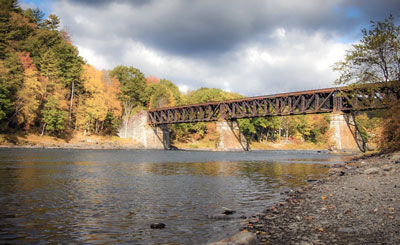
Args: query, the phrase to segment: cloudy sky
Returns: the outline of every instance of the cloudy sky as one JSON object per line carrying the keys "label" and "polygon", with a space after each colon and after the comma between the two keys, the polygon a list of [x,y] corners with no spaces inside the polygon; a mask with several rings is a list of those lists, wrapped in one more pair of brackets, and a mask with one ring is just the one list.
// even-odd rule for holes
{"label": "cloudy sky", "polygon": [[139,69],[147,76],[151,75],[170,80],[177,84],[182,91],[193,90],[202,87],[215,87],[249,96],[331,87],[337,75],[332,69],[332,65],[344,57],[345,51],[361,38],[361,28],[368,27],[370,20],[382,20],[391,14],[400,19],[400,0],[196,0],[21,0],[21,7],[38,7],[47,13],[53,13],[61,17],[62,25],[70,34],[74,43],[86,61],[99,69],[111,69],[118,65],[132,66]]}

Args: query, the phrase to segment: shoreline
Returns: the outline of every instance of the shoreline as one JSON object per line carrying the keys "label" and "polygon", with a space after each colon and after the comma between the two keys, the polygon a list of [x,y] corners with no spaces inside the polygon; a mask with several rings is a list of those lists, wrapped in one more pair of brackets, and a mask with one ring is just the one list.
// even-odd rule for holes
{"label": "shoreline", "polygon": [[[400,244],[400,193],[400,152],[395,153],[356,157],[342,165],[333,167],[328,176],[302,187],[286,192],[283,200],[271,206],[267,207],[262,215],[244,220],[240,234],[246,234],[253,235],[253,239],[248,239],[249,243],[244,244],[254,244],[256,240],[260,244],[354,244]],[[229,239],[224,239],[221,244],[228,244]]]}
{"label": "shoreline", "polygon": [[[0,145],[0,149],[55,149],[78,150],[150,150],[148,151],[157,150],[164,151],[163,149],[147,149],[139,145],[127,146],[123,145],[111,146],[105,146],[101,144],[97,145],[87,144],[73,144],[45,146],[43,145],[31,145],[27,144],[25,145]],[[294,152],[314,152],[324,154],[335,154],[349,155],[358,154],[354,152],[342,151],[333,151],[325,149],[252,149],[248,151],[217,150],[208,148],[195,148],[197,149],[189,148],[175,148],[170,150],[164,150],[166,151],[188,151],[211,152],[261,152],[265,151],[278,152],[282,151],[283,152],[287,151]]]}
{"label": "shoreline", "polygon": [[[114,136],[100,136],[96,135],[90,136],[85,136],[78,134],[76,134],[69,138],[58,138],[51,136],[41,136],[34,134],[19,135],[17,134],[0,134],[0,148],[7,148],[56,149],[130,149],[147,150],[143,145],[130,139],[125,139]],[[337,153],[322,145],[307,143],[300,144],[292,142],[287,143],[277,142],[268,142],[264,143],[254,142],[250,147],[249,151],[317,151],[327,153]],[[241,150],[218,150],[203,144],[205,143],[200,141],[196,143],[190,142],[192,143],[171,142],[171,150],[196,151],[231,152],[241,152]],[[353,153],[339,151],[338,153]],[[147,149],[150,150],[164,150],[162,149]],[[196,144],[196,148],[192,146]]]}

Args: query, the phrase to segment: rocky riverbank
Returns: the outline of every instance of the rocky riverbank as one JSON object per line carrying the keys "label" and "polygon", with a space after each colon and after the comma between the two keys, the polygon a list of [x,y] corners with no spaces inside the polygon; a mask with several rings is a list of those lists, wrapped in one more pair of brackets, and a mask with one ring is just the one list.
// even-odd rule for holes
{"label": "rocky riverbank", "polygon": [[244,221],[243,230],[255,233],[260,244],[385,244],[400,244],[400,152],[396,153],[355,159],[343,165],[334,166],[330,172],[330,176],[303,188],[289,191],[285,200],[272,207],[267,208],[264,214]]}

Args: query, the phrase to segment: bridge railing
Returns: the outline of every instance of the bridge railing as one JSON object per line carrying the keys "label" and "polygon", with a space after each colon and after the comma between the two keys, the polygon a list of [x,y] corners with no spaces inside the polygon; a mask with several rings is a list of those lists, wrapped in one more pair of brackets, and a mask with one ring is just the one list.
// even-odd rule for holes
{"label": "bridge railing", "polygon": [[372,84],[354,87],[342,87],[321,89],[254,97],[243,98],[239,99],[217,102],[163,108],[148,110],[148,122],[153,125],[201,122],[224,120],[232,120],[242,118],[278,116],[324,113],[336,111],[342,111],[346,112],[368,110],[384,108],[392,101],[400,99],[400,91],[398,83],[388,83]]}

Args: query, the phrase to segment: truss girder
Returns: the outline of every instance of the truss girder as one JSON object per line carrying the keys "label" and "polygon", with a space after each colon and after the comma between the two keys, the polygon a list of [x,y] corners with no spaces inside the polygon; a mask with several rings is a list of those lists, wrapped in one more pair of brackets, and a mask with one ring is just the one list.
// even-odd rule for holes
{"label": "truss girder", "polygon": [[323,89],[273,95],[256,97],[252,97],[220,102],[213,102],[200,104],[154,109],[148,111],[148,122],[153,125],[202,122],[215,121],[222,119],[231,120],[242,118],[294,115],[324,113],[335,111],[341,111],[346,112],[379,109],[387,107],[389,103],[400,99],[400,90],[398,84],[391,85],[383,84],[373,84],[361,87],[344,87]]}

